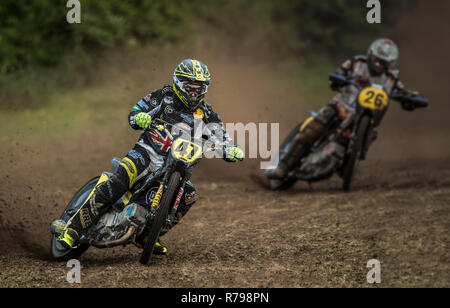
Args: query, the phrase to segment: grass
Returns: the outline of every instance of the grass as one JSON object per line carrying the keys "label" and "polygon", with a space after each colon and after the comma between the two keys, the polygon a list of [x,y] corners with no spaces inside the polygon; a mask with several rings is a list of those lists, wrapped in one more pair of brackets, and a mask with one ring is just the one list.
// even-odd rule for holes
{"label": "grass", "polygon": [[[59,137],[63,137],[69,133],[75,131],[80,127],[85,127],[90,125],[97,126],[107,123],[109,118],[114,120],[112,110],[105,108],[102,112],[98,112],[99,106],[103,101],[114,101],[116,95],[108,89],[98,88],[100,89],[87,89],[73,90],[65,92],[55,93],[50,96],[47,103],[38,108],[27,108],[25,105],[23,109],[16,111],[5,110],[0,115],[0,119],[2,126],[0,137],[4,140],[11,136],[28,139]],[[102,97],[101,102],[98,97]]]}

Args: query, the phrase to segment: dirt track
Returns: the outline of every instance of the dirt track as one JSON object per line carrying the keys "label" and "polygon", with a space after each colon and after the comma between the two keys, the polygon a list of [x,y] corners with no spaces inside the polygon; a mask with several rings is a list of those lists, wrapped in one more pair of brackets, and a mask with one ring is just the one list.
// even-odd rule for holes
{"label": "dirt track", "polygon": [[[381,128],[379,139],[361,165],[353,192],[346,194],[340,191],[341,184],[338,178],[315,185],[311,191],[306,184],[300,183],[284,194],[267,191],[256,161],[248,160],[240,166],[227,164],[221,160],[203,161],[194,178],[201,198],[181,224],[163,238],[170,250],[168,257],[156,257],[149,268],[138,264],[139,251],[133,247],[102,250],[90,249],[82,259],[82,287],[304,287],[318,286],[339,287],[366,287],[367,261],[375,257],[382,263],[382,287],[449,287],[450,269],[449,243],[450,201],[450,125],[447,119],[450,109],[442,90],[448,81],[448,68],[439,61],[450,53],[449,42],[442,42],[439,49],[422,49],[421,45],[431,45],[435,37],[446,37],[448,25],[423,7],[419,7],[394,30],[394,38],[399,39],[403,60],[400,64],[406,84],[419,89],[431,98],[432,108],[404,114],[396,105],[392,107]],[[77,188],[102,170],[109,169],[108,160],[113,156],[122,156],[134,142],[136,136],[125,127],[121,127],[118,135],[84,136],[78,133],[63,139],[24,140],[13,137],[3,143],[1,148],[0,193],[0,287],[28,286],[38,287],[70,287],[65,280],[67,269],[64,264],[51,262],[48,257],[49,223],[54,219]],[[261,80],[258,69],[251,68],[242,76],[242,69],[211,59],[204,60],[213,65],[221,81],[212,91],[210,100],[226,121],[281,121],[282,135],[305,114],[301,106],[294,110],[275,109],[271,103],[278,98],[277,93],[256,93],[254,80]],[[414,34],[404,35],[419,11],[421,20],[431,28],[443,31],[427,32],[424,27]],[[234,91],[238,85],[247,91],[238,98],[246,102],[237,112],[228,106],[237,99]],[[427,66],[420,64],[425,55],[429,61]],[[261,112],[250,113],[256,105]]]}

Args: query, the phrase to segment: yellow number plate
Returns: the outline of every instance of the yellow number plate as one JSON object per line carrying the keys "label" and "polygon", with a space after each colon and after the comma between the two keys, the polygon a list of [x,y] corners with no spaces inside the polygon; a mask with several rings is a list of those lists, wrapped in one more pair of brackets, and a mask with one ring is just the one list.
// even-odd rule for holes
{"label": "yellow number plate", "polygon": [[377,110],[383,110],[388,105],[389,99],[387,93],[383,90],[380,89],[369,87],[362,90],[359,95],[358,100],[359,103],[362,107]]}
{"label": "yellow number plate", "polygon": [[188,140],[181,138],[177,138],[174,142],[172,146],[172,154],[173,154],[175,158],[183,160],[187,162],[192,162],[201,157],[202,153],[202,147],[199,145]]}

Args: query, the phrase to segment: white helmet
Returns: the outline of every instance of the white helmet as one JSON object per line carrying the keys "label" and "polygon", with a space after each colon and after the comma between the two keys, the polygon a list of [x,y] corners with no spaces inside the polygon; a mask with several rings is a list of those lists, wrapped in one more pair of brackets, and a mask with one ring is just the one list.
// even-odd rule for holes
{"label": "white helmet", "polygon": [[374,41],[370,46],[368,52],[368,57],[369,67],[372,74],[376,75],[380,75],[384,72],[394,67],[398,59],[399,55],[399,50],[397,46],[393,41],[389,39],[382,38]]}

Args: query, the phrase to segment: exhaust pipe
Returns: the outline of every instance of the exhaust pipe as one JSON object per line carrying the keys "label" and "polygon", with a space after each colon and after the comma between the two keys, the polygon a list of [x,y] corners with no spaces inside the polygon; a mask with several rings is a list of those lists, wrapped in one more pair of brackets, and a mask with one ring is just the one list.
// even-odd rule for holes
{"label": "exhaust pipe", "polygon": [[126,234],[120,238],[116,240],[98,242],[93,240],[90,244],[98,248],[108,248],[116,246],[125,245],[129,243],[129,241],[134,234],[136,230],[135,226],[131,226],[128,230]]}

